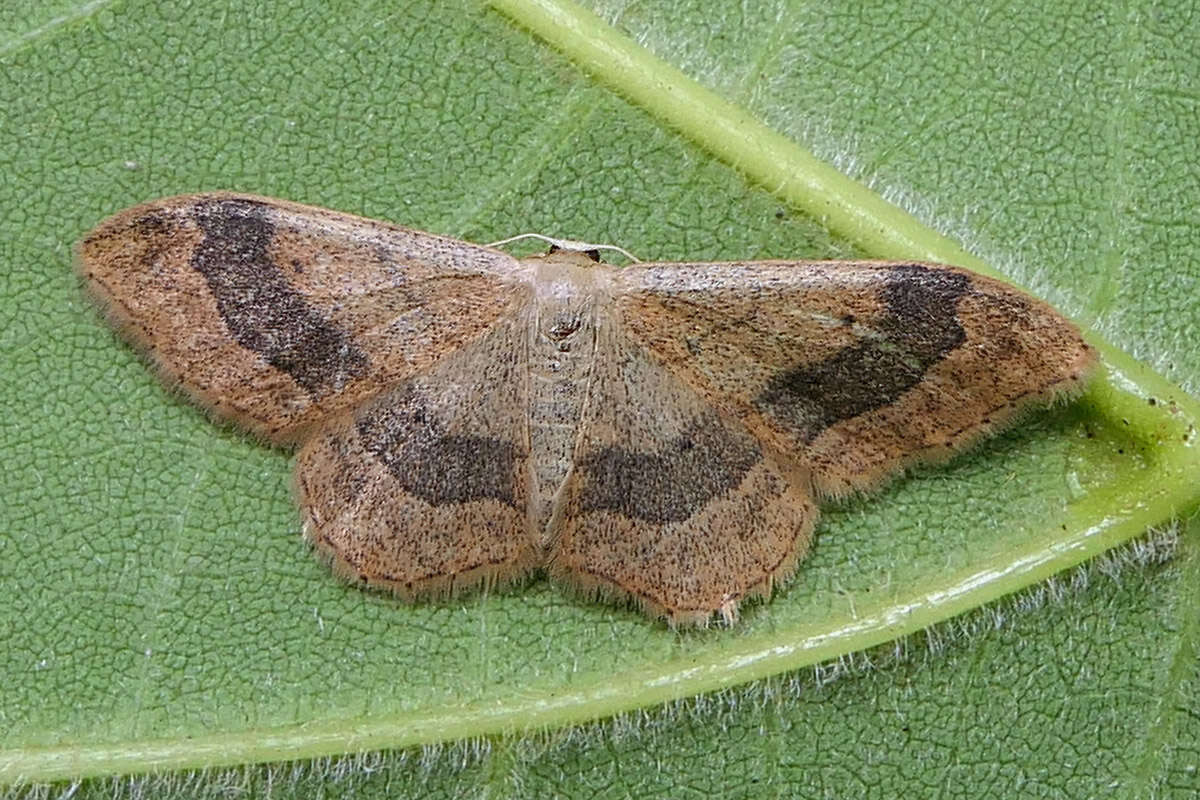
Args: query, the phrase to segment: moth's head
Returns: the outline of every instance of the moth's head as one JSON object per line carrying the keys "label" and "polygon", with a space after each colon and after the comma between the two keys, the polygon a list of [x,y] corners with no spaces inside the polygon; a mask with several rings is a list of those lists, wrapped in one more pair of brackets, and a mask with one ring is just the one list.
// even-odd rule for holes
{"label": "moth's head", "polygon": [[569,265],[579,267],[590,267],[602,262],[599,249],[595,248],[587,249],[576,249],[552,243],[546,253],[530,257],[549,264],[560,265]]}
{"label": "moth's head", "polygon": [[555,238],[533,233],[527,233],[489,244],[488,247],[495,247],[526,238],[536,238],[549,244],[547,253],[525,257],[528,259],[550,264],[583,267],[593,266],[598,263],[603,263],[600,253],[604,250],[616,251],[635,263],[640,260],[617,245],[593,244],[564,239]]}

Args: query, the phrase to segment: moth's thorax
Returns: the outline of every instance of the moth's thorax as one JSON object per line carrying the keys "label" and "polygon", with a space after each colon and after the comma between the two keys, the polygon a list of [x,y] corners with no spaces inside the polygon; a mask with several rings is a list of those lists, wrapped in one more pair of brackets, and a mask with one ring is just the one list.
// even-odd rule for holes
{"label": "moth's thorax", "polygon": [[598,316],[607,302],[611,272],[609,267],[593,262],[586,254],[573,251],[559,251],[527,260],[534,266],[535,289],[529,329],[530,374],[529,395],[531,409],[530,442],[537,501],[531,510],[538,530],[546,531],[554,501],[569,473],[593,366]]}

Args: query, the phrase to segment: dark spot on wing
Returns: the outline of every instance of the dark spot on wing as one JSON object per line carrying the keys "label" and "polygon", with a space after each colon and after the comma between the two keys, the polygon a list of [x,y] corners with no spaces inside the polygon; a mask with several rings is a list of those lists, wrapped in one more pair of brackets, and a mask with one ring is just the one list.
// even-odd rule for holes
{"label": "dark spot on wing", "polygon": [[517,509],[515,466],[520,454],[514,444],[497,439],[457,434],[447,435],[442,425],[426,405],[422,394],[410,382],[358,416],[356,426],[366,448],[382,463],[405,490],[435,506],[492,498]]}
{"label": "dark spot on wing", "polygon": [[927,371],[963,342],[966,336],[957,318],[957,302],[968,290],[970,281],[966,275],[913,264],[894,267],[890,271],[882,294],[889,314],[873,325],[877,338],[864,339],[820,362],[798,366],[773,377],[757,400],[758,406],[800,433],[802,441],[809,442],[832,425],[893,403],[904,393],[921,382]]}
{"label": "dark spot on wing", "polygon": [[582,511],[605,510],[657,524],[686,521],[718,496],[738,486],[748,471],[762,459],[761,452],[752,438],[729,431],[715,416],[697,422],[682,435],[669,441],[658,452],[638,452],[615,446],[602,447],[579,463],[582,474]]}
{"label": "dark spot on wing", "polygon": [[175,227],[174,222],[161,212],[152,210],[145,213],[133,220],[130,225],[137,233],[140,239],[146,240],[153,239],[173,231]]}
{"label": "dark spot on wing", "polygon": [[354,378],[367,371],[368,355],[356,346],[351,335],[306,301],[305,296],[294,288],[269,252],[275,230],[262,203],[239,198],[204,202],[194,211],[194,219],[204,235],[191,259],[191,266],[205,278],[228,330],[240,345],[259,354],[267,363],[291,376],[310,395],[321,395],[339,391]]}

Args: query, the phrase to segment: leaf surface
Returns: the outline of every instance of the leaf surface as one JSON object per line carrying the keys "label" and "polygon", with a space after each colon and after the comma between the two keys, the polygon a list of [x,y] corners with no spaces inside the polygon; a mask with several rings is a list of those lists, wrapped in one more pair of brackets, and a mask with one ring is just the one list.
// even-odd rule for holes
{"label": "leaf surface", "polygon": [[[392,779],[446,793],[562,786],[567,795],[593,795],[592,775],[612,794],[755,794],[764,780],[780,794],[882,794],[951,783],[971,797],[1019,784],[1051,796],[1194,787],[1200,767],[1197,652],[1200,582],[1195,531],[1187,528],[1173,563],[1120,573],[959,648],[801,694],[775,676],[909,634],[1042,579],[1196,506],[1195,397],[1200,364],[1196,200],[1196,14],[1159,6],[892,6],[751,4],[715,17],[706,3],[641,3],[596,9],[632,38],[648,93],[618,67],[619,39],[595,18],[539,29],[535,4],[499,3],[510,17],[470,4],[361,5],[343,10],[295,0],[256,8],[126,2],[0,12],[0,360],[0,497],[5,498],[0,543],[0,782],[303,758],[571,724],[756,680],[736,696],[767,698],[749,708],[712,701],[691,715],[661,711],[643,726],[540,746],[538,737],[503,737],[462,776],[441,761],[424,773],[395,760]],[[1108,377],[1078,403],[1040,415],[955,461],[826,510],[812,557],[773,602],[748,608],[738,628],[675,634],[627,610],[577,601],[542,583],[415,608],[340,584],[305,551],[289,493],[289,458],[215,425],[162,387],[83,300],[71,268],[71,245],[104,215],[155,196],[205,189],[251,190],[483,242],[526,230],[623,245],[646,260],[937,254],[970,267],[990,266],[1072,314],[1103,349]],[[700,98],[690,118],[672,115],[663,93]]]}

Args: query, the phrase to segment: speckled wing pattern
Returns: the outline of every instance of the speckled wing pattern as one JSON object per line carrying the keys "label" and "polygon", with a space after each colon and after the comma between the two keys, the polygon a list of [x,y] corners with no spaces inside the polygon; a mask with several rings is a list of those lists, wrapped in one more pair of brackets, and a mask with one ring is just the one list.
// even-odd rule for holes
{"label": "speckled wing pattern", "polygon": [[807,551],[817,513],[806,471],[766,450],[735,417],[718,409],[684,380],[664,368],[651,351],[626,338],[619,323],[602,326],[593,378],[565,497],[565,506],[549,560],[551,574],[588,594],[634,598],[651,616],[664,616],[676,624],[704,624],[716,613],[731,621],[745,598],[769,595],[775,580],[791,574],[799,557]]}
{"label": "speckled wing pattern", "polygon": [[1030,406],[1077,392],[1095,365],[1095,355],[1072,324],[1044,303],[995,280],[943,265],[889,262],[651,263],[616,269],[570,251],[519,260],[497,250],[326,210],[254,196],[217,193],[164,199],[123,211],[100,225],[79,244],[79,271],[115,326],[148,355],[164,378],[212,412],[273,443],[298,447],[295,483],[306,535],[340,575],[413,599],[515,580],[540,568],[583,594],[629,599],[672,624],[706,624],[716,614],[731,622],[746,598],[770,595],[809,548],[821,499],[873,488],[913,463],[945,459]]}
{"label": "speckled wing pattern", "polygon": [[561,537],[550,558],[551,573],[599,594],[632,595],[650,613],[681,623],[703,623],[716,612],[731,620],[746,597],[770,594],[773,585],[790,575],[810,543],[819,499],[872,488],[916,462],[942,460],[1004,423],[1032,403],[1077,391],[1095,362],[1094,353],[1073,327],[1047,305],[998,281],[944,265],[886,262],[778,262],[632,265],[616,274],[608,339],[598,347],[589,413],[583,419]]}
{"label": "speckled wing pattern", "polygon": [[523,319],[501,319],[485,336],[436,363],[429,371],[414,377],[322,428],[299,449],[296,462],[296,487],[308,537],[342,575],[391,590],[405,598],[452,594],[457,588],[515,580],[541,564],[541,547],[527,515],[530,501],[528,411]]}
{"label": "speckled wing pattern", "polygon": [[150,356],[167,381],[180,386],[201,405],[273,443],[292,444],[303,440],[318,422],[424,370],[529,302],[529,284],[515,275],[517,260],[491,249],[331,211],[262,197],[217,193],[164,199],[126,210],[100,224],[79,244],[79,270],[114,324]]}
{"label": "speckled wing pattern", "polygon": [[622,271],[623,292],[616,300],[617,315],[627,336],[719,410],[740,420],[764,446],[811,472],[817,494],[825,498],[871,488],[914,462],[941,460],[1006,422],[1031,403],[1076,391],[1095,363],[1095,353],[1071,324],[1045,303],[998,281],[954,267],[919,262],[773,262],[706,264],[651,264]]}
{"label": "speckled wing pattern", "polygon": [[274,443],[303,443],[297,457],[295,482],[306,535],[340,574],[411,597],[451,593],[458,587],[518,577],[536,566],[541,556],[526,519],[528,458],[527,405],[522,378],[525,333],[520,324],[532,295],[516,260],[498,251],[326,210],[252,196],[217,194],[171,198],[128,210],[101,224],[80,245],[80,270],[116,325],[148,353],[164,375],[204,406]]}

